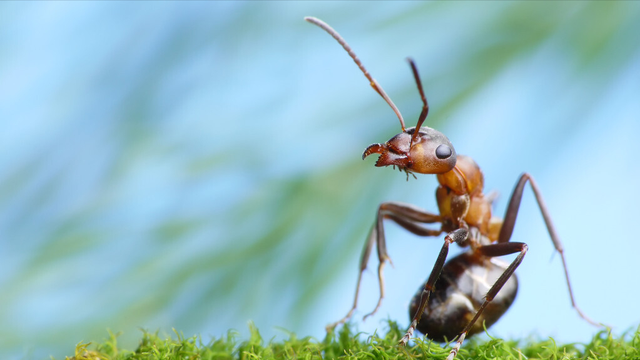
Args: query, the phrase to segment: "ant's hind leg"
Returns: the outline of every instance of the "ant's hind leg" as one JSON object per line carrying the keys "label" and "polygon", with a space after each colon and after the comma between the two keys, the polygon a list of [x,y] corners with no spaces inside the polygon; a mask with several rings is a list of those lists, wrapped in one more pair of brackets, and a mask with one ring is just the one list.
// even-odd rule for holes
{"label": "ant's hind leg", "polygon": [[504,243],[509,241],[513,232],[525,185],[528,181],[534,194],[548,231],[555,248],[559,253],[561,258],[571,303],[574,308],[583,319],[595,326],[603,326],[585,315],[577,305],[573,293],[569,278],[568,269],[564,253],[563,246],[552,222],[551,217],[537,185],[532,176],[527,173],[523,173],[520,177],[512,193],[498,238],[498,243]]}

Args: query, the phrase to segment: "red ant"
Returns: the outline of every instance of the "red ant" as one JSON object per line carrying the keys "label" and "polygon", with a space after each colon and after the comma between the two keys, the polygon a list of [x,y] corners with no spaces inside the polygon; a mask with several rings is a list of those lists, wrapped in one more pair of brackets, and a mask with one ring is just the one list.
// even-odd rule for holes
{"label": "red ant", "polygon": [[[406,129],[400,112],[378,83],[371,76],[343,38],[327,24],[316,18],[306,16],[305,21],[313,23],[326,31],[342,45],[369,81],[374,90],[389,104],[400,120],[402,132],[383,144],[372,144],[364,150],[363,159],[372,154],[380,154],[374,166],[394,166],[407,173],[436,174],[439,185],[436,191],[439,214],[431,213],[412,205],[398,202],[385,202],[378,207],[376,219],[363,250],[353,306],[344,318],[327,326],[327,332],[348,320],[356,309],[362,275],[367,266],[373,245],[376,244],[379,261],[378,274],[380,297],[374,310],[364,317],[372,315],[378,310],[384,297],[383,269],[386,262],[391,260],[387,254],[383,220],[389,219],[418,236],[438,236],[445,232],[444,243],[428,280],[413,298],[410,308],[411,324],[398,344],[406,345],[416,328],[433,341],[444,342],[459,336],[447,359],[454,359],[465,338],[481,332],[484,326],[489,327],[503,315],[515,299],[518,283],[514,272],[522,261],[528,249],[527,243],[510,242],[525,185],[530,183],[552,241],[561,258],[572,305],[583,319],[592,324],[598,326],[579,309],[574,299],[562,246],[538,187],[532,176],[526,173],[521,175],[511,195],[504,219],[492,216],[491,206],[495,196],[483,194],[483,173],[472,158],[457,154],[447,137],[438,131],[423,125],[429,110],[416,65],[412,59],[408,59],[423,103],[416,127]],[[445,263],[451,243],[471,249]],[[510,264],[497,261],[496,257],[519,253]],[[420,224],[441,224],[439,229],[427,228]]]}

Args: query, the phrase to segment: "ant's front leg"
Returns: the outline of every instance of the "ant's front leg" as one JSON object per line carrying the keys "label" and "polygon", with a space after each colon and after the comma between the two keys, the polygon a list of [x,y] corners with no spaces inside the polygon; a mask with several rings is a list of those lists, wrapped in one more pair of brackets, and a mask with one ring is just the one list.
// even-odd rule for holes
{"label": "ant's front leg", "polygon": [[473,326],[483,313],[485,309],[507,282],[521,263],[528,249],[526,243],[510,242],[505,242],[494,244],[481,246],[476,251],[483,256],[492,257],[502,256],[512,254],[519,252],[518,256],[514,260],[500,276],[491,287],[485,296],[485,300],[476,313],[461,332],[455,345],[448,356],[446,360],[453,360],[456,356],[466,336]]}
{"label": "ant's front leg", "polygon": [[465,222],[461,222],[461,228],[455,230],[447,234],[442,248],[439,254],[435,264],[421,294],[420,302],[418,308],[407,331],[399,342],[399,345],[403,346],[407,344],[417,326],[419,320],[424,311],[433,287],[441,273],[447,257],[450,244],[454,242],[460,244],[467,240],[469,233],[468,227]]}
{"label": "ant's front leg", "polygon": [[399,202],[385,202],[380,205],[378,209],[375,222],[371,229],[362,252],[359,267],[359,271],[353,305],[345,317],[337,321],[326,326],[327,333],[338,325],[344,323],[351,317],[357,306],[359,291],[363,273],[366,269],[374,243],[377,245],[377,250],[379,263],[378,268],[378,277],[380,289],[380,296],[377,304],[375,308],[371,313],[367,314],[364,318],[374,314],[379,308],[384,297],[384,285],[383,268],[387,260],[391,262],[387,252],[383,220],[388,219],[392,220],[407,230],[419,236],[438,236],[443,231],[430,229],[423,227],[420,223],[441,223],[441,216],[428,212],[413,205]]}

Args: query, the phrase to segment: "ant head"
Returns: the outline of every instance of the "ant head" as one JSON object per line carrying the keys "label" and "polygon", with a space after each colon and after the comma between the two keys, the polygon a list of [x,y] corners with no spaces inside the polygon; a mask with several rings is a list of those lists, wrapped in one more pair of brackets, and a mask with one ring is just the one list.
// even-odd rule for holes
{"label": "ant head", "polygon": [[412,127],[393,137],[384,144],[372,144],[363,152],[363,159],[370,155],[375,153],[380,155],[375,165],[378,167],[387,166],[397,166],[399,169],[408,173],[437,174],[445,173],[453,169],[456,164],[457,157],[455,150],[447,137],[437,130],[427,127],[421,127],[415,135],[416,128]]}
{"label": "ant head", "polygon": [[383,98],[397,115],[403,132],[395,136],[384,144],[372,144],[364,151],[363,158],[375,153],[380,154],[375,166],[397,166],[408,174],[414,172],[426,174],[442,174],[450,171],[456,166],[456,153],[448,138],[438,131],[422,125],[427,116],[429,108],[422,86],[415,63],[412,59],[408,59],[423,102],[423,108],[415,128],[405,129],[404,121],[398,109],[382,88],[364,67],[359,59],[346,42],[336,31],[323,21],[312,17],[306,17],[305,20],[318,26],[330,34],[347,52],[368,80],[373,89]]}
{"label": "ant head", "polygon": [[457,158],[455,150],[448,138],[439,131],[422,125],[428,114],[429,108],[415,63],[409,58],[409,62],[423,103],[423,107],[416,126],[405,130],[403,121],[401,121],[403,132],[395,136],[384,144],[374,144],[365,149],[363,159],[374,153],[380,154],[375,166],[398,166],[400,170],[409,173],[415,172],[425,174],[442,174],[451,171],[456,165]]}

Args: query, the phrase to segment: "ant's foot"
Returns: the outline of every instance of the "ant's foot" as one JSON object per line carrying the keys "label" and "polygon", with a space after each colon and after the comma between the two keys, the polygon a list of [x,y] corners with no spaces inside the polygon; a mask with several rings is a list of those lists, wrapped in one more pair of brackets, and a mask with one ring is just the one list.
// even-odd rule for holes
{"label": "ant's foot", "polygon": [[412,336],[415,328],[417,326],[417,322],[415,319],[411,324],[409,328],[405,334],[400,340],[398,345],[401,346],[406,346],[408,342]]}
{"label": "ant's foot", "polygon": [[408,334],[409,333],[405,334],[399,342],[398,345],[401,346],[406,346],[411,336],[412,335]]}

